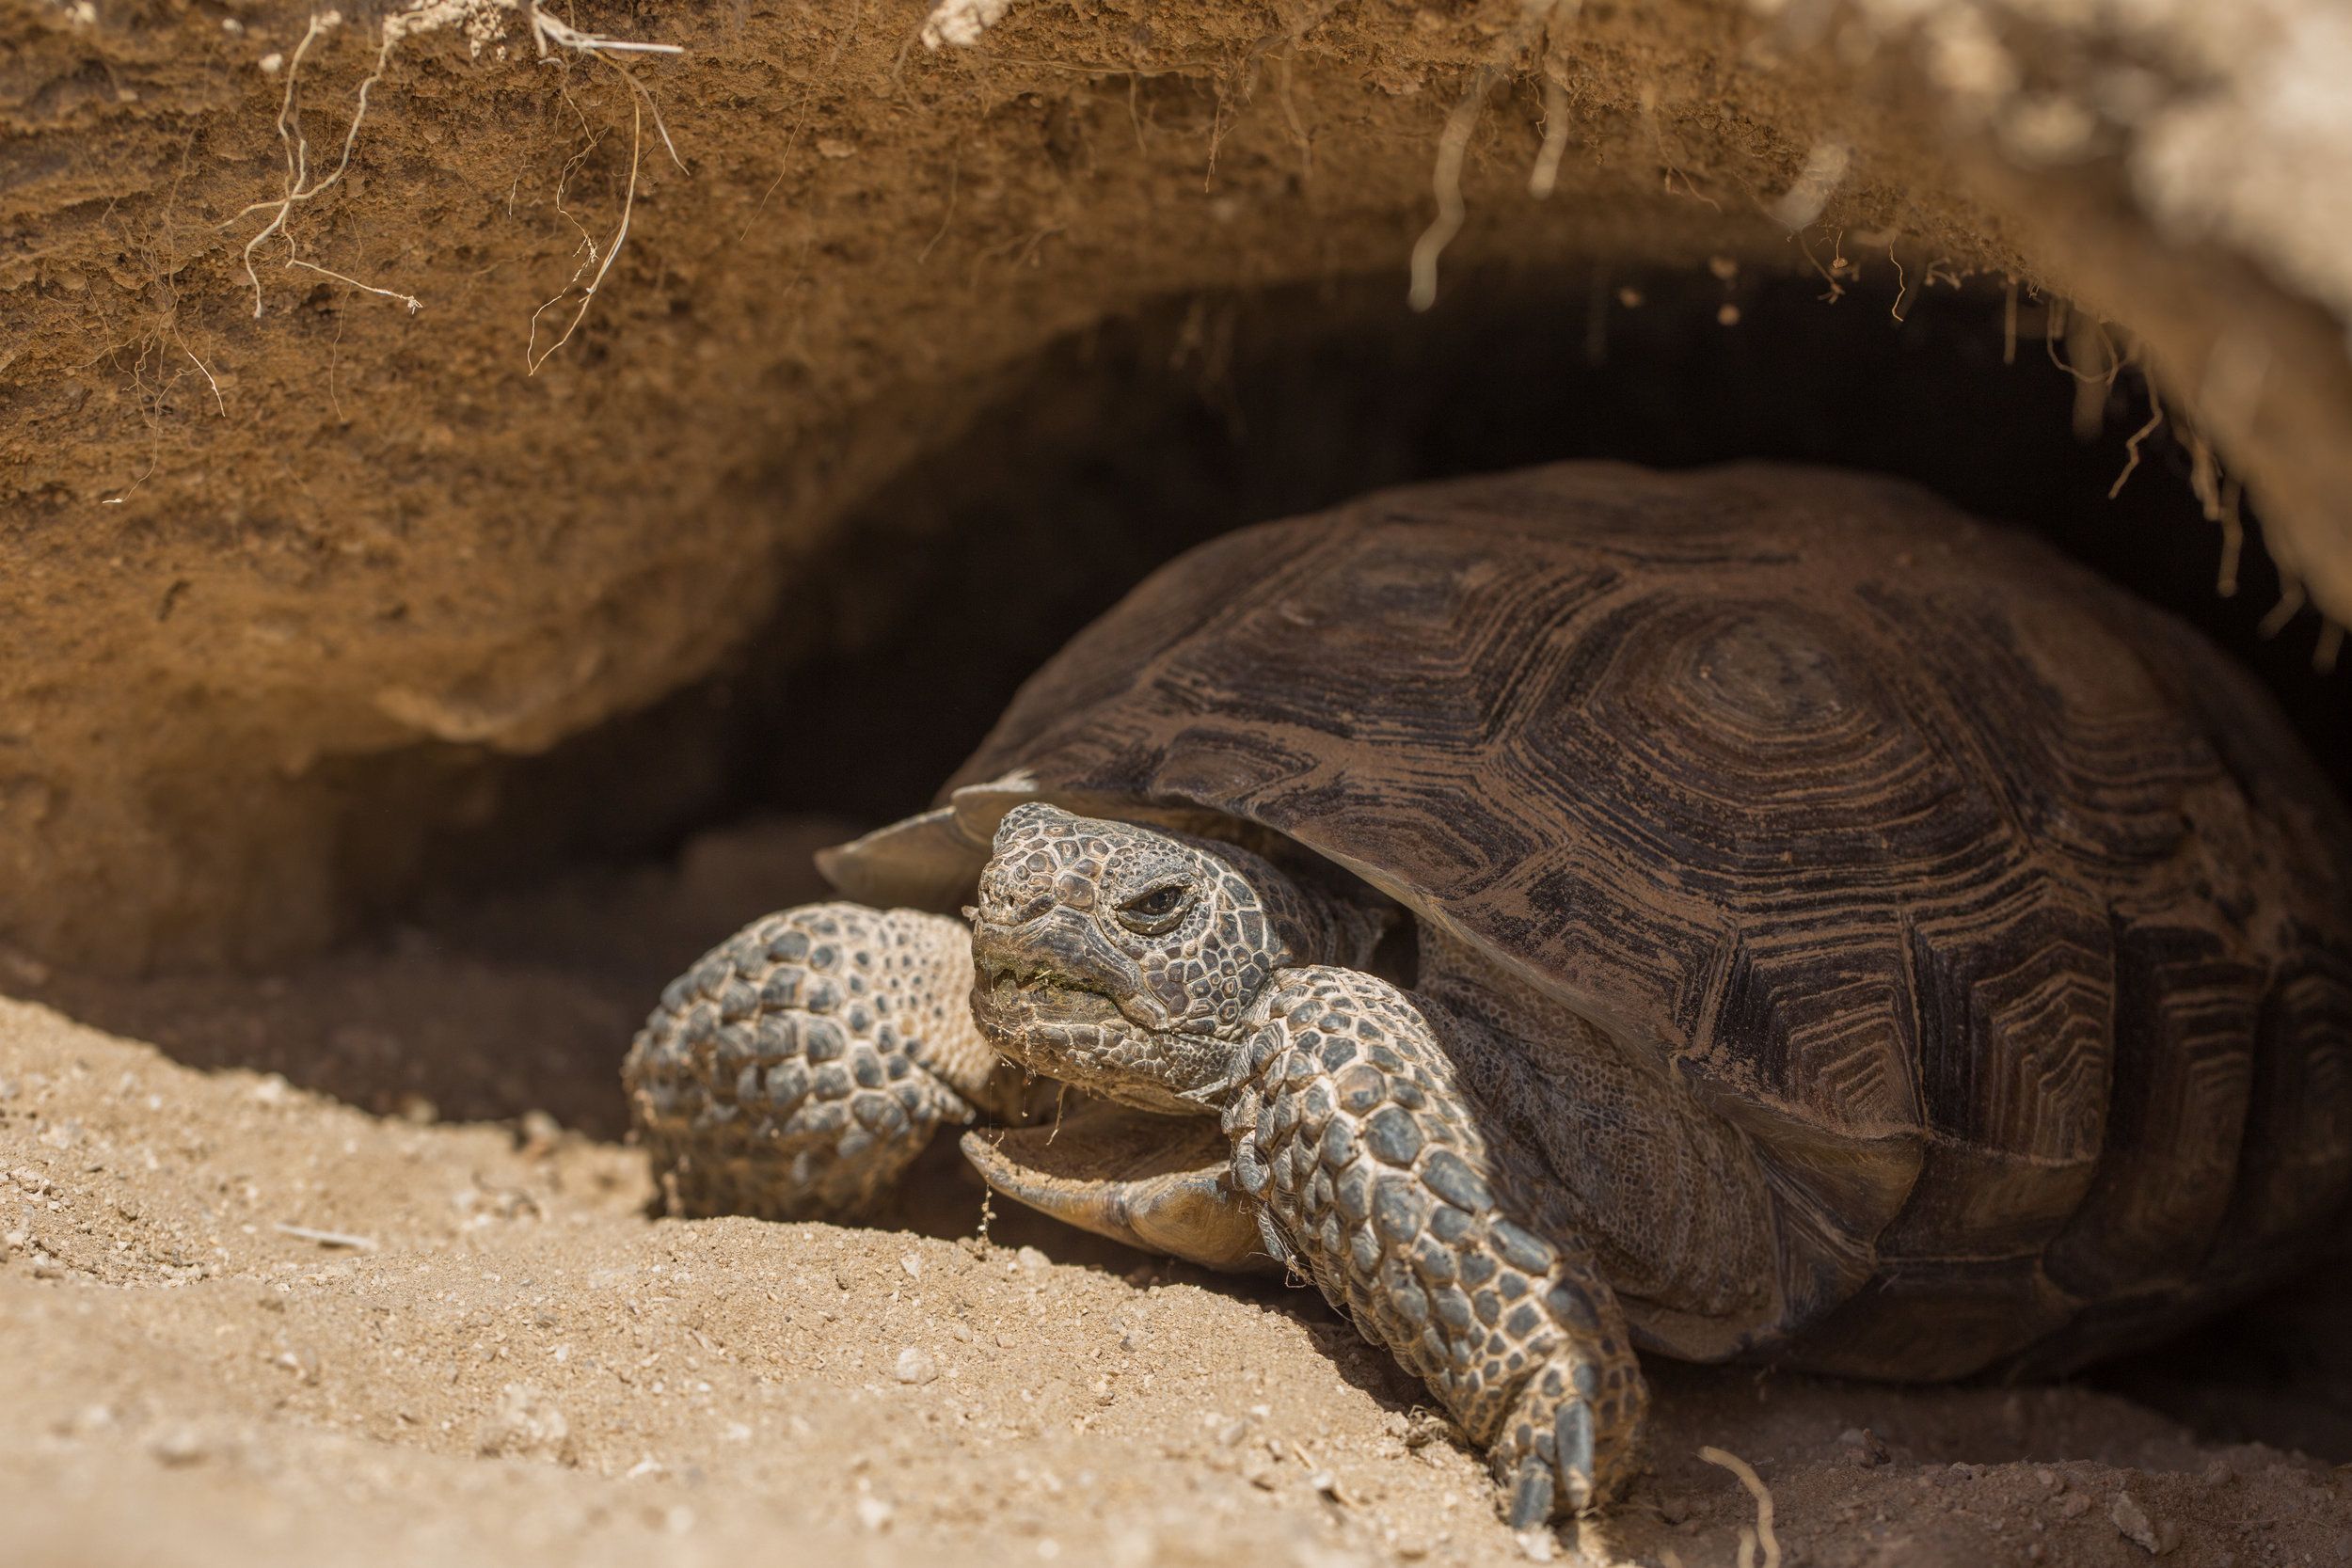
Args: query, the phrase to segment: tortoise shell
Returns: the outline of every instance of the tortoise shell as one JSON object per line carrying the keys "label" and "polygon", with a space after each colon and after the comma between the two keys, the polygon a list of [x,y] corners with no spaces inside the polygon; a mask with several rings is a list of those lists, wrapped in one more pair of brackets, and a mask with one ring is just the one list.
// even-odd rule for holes
{"label": "tortoise shell", "polygon": [[2215,1307],[2346,1235],[2352,1186],[2352,824],[2264,690],[2193,632],[2023,536],[1974,520],[1904,483],[1762,465],[1675,475],[1581,463],[1378,494],[1325,515],[1229,533],[1164,567],[1030,679],[932,816],[834,855],[826,867],[851,895],[953,907],[1004,808],[1037,795],[1108,815],[1126,807],[1201,809],[1259,825],[1351,871],[1619,1037],[1647,1043],[1757,1148],[1779,1206],[1787,1316],[1769,1336],[1785,1359],[1873,1375],[1953,1376],[2022,1353],[2070,1364]]}

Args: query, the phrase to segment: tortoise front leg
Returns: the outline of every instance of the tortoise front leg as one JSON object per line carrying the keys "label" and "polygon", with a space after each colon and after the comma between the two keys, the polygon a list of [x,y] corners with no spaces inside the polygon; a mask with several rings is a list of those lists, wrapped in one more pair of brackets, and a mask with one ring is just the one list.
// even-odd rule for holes
{"label": "tortoise front leg", "polygon": [[997,1058],[980,1036],[969,1011],[973,974],[969,929],[956,920],[916,911],[832,903],[800,907],[761,918],[718,946],[671,985],[631,1046],[622,1071],[633,1116],[673,1209],[685,1213],[743,1212],[777,1218],[850,1218],[868,1211],[923,1148],[942,1121],[965,1123],[1000,1098]]}
{"label": "tortoise front leg", "polygon": [[1277,979],[1225,1117],[1238,1186],[1263,1204],[1274,1239],[1367,1337],[1388,1346],[1433,1392],[1482,1449],[1508,1496],[1508,1521],[1520,1529],[1607,1499],[1629,1476],[1646,1396],[1616,1299],[1578,1238],[1537,1235],[1518,1222],[1526,1215],[1477,1173],[1497,1168],[1429,1015],[1394,986],[1356,971],[1320,967],[1296,970]]}

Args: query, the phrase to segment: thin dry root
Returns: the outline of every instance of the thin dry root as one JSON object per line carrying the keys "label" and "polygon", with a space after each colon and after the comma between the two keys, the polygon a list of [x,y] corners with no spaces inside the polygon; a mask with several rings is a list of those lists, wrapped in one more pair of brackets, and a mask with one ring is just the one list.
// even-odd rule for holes
{"label": "thin dry root", "polygon": [[271,211],[270,220],[244,245],[243,260],[255,297],[255,318],[263,315],[263,292],[253,261],[256,249],[275,235],[286,239],[289,266],[301,265],[405,304],[412,314],[423,308],[417,297],[369,285],[298,260],[286,227],[295,203],[311,200],[337,183],[348,168],[360,127],[367,115],[370,90],[383,77],[394,42],[403,35],[389,17],[383,25],[378,53],[373,69],[358,86],[355,111],[346,128],[340,157],[332,171],[313,182],[310,177],[308,143],[294,117],[301,62],[313,40],[342,24],[340,12],[312,13],[305,32],[285,64],[286,79],[277,127],[288,161],[284,187],[280,198],[248,205],[229,220],[230,225],[256,212]]}
{"label": "thin dry root", "polygon": [[2165,418],[2157,388],[2152,377],[2144,381],[2151,406],[2150,419],[2127,439],[2127,462],[2111,486],[2107,496],[2110,500],[2115,499],[2140,462],[2140,448],[2143,441],[2158,428]]}
{"label": "thin dry root", "polygon": [[2223,546],[2217,585],[2217,595],[2226,598],[2234,596],[2239,587],[2239,571],[2245,539],[2245,531],[2241,513],[2242,484],[2233,474],[2226,482],[2223,488],[2219,522],[2223,531]]}
{"label": "thin dry root", "polygon": [[2301,610],[2307,603],[2307,595],[2300,578],[2282,565],[2279,568],[2280,579],[2280,594],[2277,603],[2257,626],[2257,635],[2265,640],[2276,637]]}
{"label": "thin dry root", "polygon": [[1557,82],[1547,77],[1545,84],[1545,135],[1536,162],[1530,175],[1529,189],[1531,196],[1537,199],[1547,199],[1555,187],[1559,169],[1565,154],[1569,126],[1570,103],[1565,88]]}
{"label": "thin dry root", "polygon": [[1436,301],[1438,258],[1462,226],[1466,208],[1461,192],[1461,173],[1468,147],[1494,77],[1493,68],[1481,68],[1449,118],[1439,142],[1433,173],[1433,186],[1438,208],[1437,216],[1418,239],[1411,253],[1408,304],[1414,311],[1427,311]]}
{"label": "thin dry root", "polygon": [[[286,266],[310,271],[405,305],[413,315],[424,303],[414,295],[373,285],[298,257],[287,226],[295,205],[311,200],[339,182],[348,169],[373,87],[383,77],[395,46],[410,34],[432,30],[447,21],[437,9],[414,8],[386,16],[380,24],[378,51],[372,69],[357,88],[356,104],[334,168],[322,178],[311,178],[309,146],[294,114],[301,64],[313,41],[342,24],[339,11],[315,12],[284,66],[286,80],[277,124],[288,166],[280,197],[249,205],[229,220],[231,225],[255,213],[267,212],[270,219],[244,246],[243,258],[255,298],[255,317],[262,315],[265,298],[253,259],[259,247],[274,237],[286,241]],[[619,57],[628,55],[682,55],[681,45],[619,39],[579,29],[542,10],[535,0],[496,0],[502,8],[525,14],[541,57],[558,49],[599,59],[621,74],[635,96],[631,174],[619,227],[564,335],[543,354],[527,342],[527,358],[532,371],[572,336],[627,234],[633,206],[644,116],[650,111],[664,148],[681,173],[686,169],[652,94]],[[589,261],[599,260],[592,243]],[[533,343],[539,311],[532,316]]]}
{"label": "thin dry root", "polygon": [[1756,1500],[1757,1518],[1755,1529],[1741,1528],[1739,1568],[1756,1568],[1756,1551],[1760,1544],[1763,1555],[1761,1568],[1781,1568],[1781,1549],[1774,1531],[1774,1503],[1769,1489],[1749,1463],[1724,1450],[1709,1446],[1697,1449],[1700,1459],[1731,1471]]}
{"label": "thin dry root", "polygon": [[[1410,257],[1409,308],[1418,312],[1429,309],[1436,302],[1438,260],[1462,226],[1465,211],[1461,189],[1461,172],[1468,147],[1491,87],[1535,35],[1551,22],[1574,17],[1582,0],[1522,0],[1518,23],[1498,40],[1488,63],[1481,67],[1451,114],[1441,135],[1433,170],[1433,185],[1438,207],[1437,217],[1417,240]],[[1548,107],[1547,148],[1555,135],[1565,143],[1566,119],[1565,98]],[[1541,160],[1530,188],[1539,197],[1549,193],[1550,179],[1556,175],[1558,156],[1551,155],[1548,173]]]}
{"label": "thin dry root", "polygon": [[563,333],[542,352],[535,348],[538,321],[578,280],[580,272],[599,259],[593,240],[587,241],[588,258],[561,293],[542,304],[531,317],[526,346],[527,373],[534,374],[547,359],[564,345],[576,332],[625,242],[629,229],[641,160],[643,104],[632,103],[633,128],[629,175],[618,225]]}
{"label": "thin dry root", "polygon": [[[587,256],[562,291],[546,301],[531,315],[526,344],[527,373],[532,374],[574,336],[625,243],[629,230],[642,160],[643,121],[649,111],[670,161],[682,173],[687,171],[651,92],[617,56],[623,54],[675,55],[683,53],[682,46],[615,39],[575,29],[542,11],[534,2],[529,9],[532,31],[543,58],[551,45],[599,59],[621,75],[634,93],[629,176],[616,230],[600,255],[595,242],[581,230]],[[590,265],[596,267],[561,335],[543,351],[535,347],[540,316],[558,304]],[[559,180],[557,208],[577,228],[580,227],[562,204],[563,180]],[[565,179],[580,160],[576,157],[565,168]]]}

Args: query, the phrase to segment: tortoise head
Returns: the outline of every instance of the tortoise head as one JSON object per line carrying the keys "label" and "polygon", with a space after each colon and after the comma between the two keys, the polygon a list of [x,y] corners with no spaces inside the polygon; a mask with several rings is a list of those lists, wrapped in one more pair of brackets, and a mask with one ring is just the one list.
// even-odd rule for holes
{"label": "tortoise head", "polygon": [[1305,900],[1288,878],[1249,851],[1131,824],[1080,817],[1052,806],[1028,802],[1007,814],[979,882],[974,923],[975,1018],[1002,1053],[1029,1069],[1131,1106],[1163,1112],[1198,1113],[1214,1108],[1207,1100],[1232,1077],[1250,1005],[1280,968],[1299,960]]}

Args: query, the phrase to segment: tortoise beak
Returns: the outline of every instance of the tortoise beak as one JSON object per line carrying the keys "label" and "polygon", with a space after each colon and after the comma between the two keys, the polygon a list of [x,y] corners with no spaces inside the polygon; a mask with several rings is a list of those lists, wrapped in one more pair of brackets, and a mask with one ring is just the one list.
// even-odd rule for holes
{"label": "tortoise beak", "polygon": [[1010,976],[1018,987],[1039,979],[1069,989],[1093,991],[1110,1000],[1128,1020],[1145,1030],[1167,1030],[1173,1022],[1164,1004],[1151,992],[1136,963],[1117,948],[1087,913],[1058,904],[1015,926],[982,918],[974,929],[973,951],[977,985],[984,990],[994,986],[1000,976]]}

